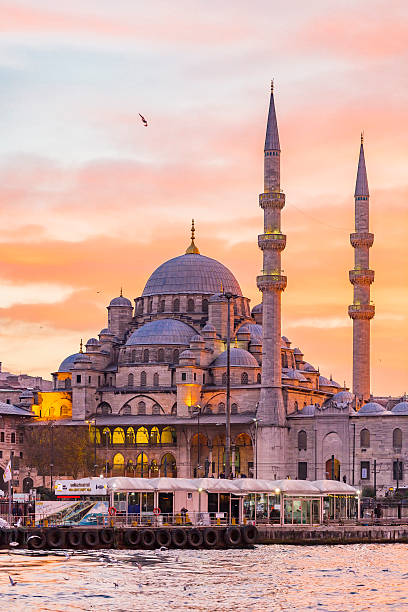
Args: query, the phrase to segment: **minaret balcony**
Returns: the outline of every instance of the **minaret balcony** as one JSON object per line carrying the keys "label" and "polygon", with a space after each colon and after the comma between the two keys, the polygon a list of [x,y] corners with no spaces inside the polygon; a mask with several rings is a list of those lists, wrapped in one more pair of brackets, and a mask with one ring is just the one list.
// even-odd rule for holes
{"label": "minaret balcony", "polygon": [[374,280],[374,271],[369,269],[354,269],[349,271],[349,278],[350,282],[354,285],[370,285]]}
{"label": "minaret balcony", "polygon": [[282,209],[285,205],[285,194],[281,192],[269,192],[267,193],[261,193],[259,196],[259,204],[262,209],[270,208],[275,209]]}
{"label": "minaret balcony", "polygon": [[352,247],[356,248],[363,247],[369,248],[372,247],[374,240],[374,234],[367,232],[356,232],[351,234],[350,235],[350,240]]}
{"label": "minaret balcony", "polygon": [[272,291],[284,291],[287,285],[287,277],[282,274],[283,270],[275,270],[271,271],[261,270],[262,274],[259,276],[257,276],[257,285],[259,290],[263,292]]}
{"label": "minaret balcony", "polygon": [[348,307],[348,313],[351,319],[355,320],[356,319],[364,319],[369,320],[373,318],[375,314],[375,306],[372,304],[353,304]]}
{"label": "minaret balcony", "polygon": [[272,250],[281,251],[285,249],[286,243],[286,235],[279,233],[267,233],[258,236],[258,245],[261,250]]}

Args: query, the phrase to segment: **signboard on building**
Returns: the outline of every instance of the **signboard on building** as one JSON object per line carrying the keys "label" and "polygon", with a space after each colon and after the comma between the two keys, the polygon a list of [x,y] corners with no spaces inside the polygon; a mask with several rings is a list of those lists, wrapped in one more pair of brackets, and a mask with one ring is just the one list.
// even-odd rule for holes
{"label": "signboard on building", "polygon": [[58,496],[96,496],[107,495],[107,481],[102,478],[87,478],[89,479],[66,480],[57,480],[55,484],[55,494]]}
{"label": "signboard on building", "polygon": [[13,493],[13,501],[21,503],[29,501],[29,495],[25,493]]}

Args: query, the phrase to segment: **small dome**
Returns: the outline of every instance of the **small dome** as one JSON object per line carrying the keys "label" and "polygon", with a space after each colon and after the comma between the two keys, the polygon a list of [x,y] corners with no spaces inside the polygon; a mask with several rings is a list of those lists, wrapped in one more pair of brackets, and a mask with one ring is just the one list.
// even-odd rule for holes
{"label": "small dome", "polygon": [[315,412],[315,406],[311,404],[311,405],[304,406],[300,411],[300,414],[304,416],[314,416]]}
{"label": "small dome", "polygon": [[320,375],[319,378],[319,385],[324,386],[331,386],[331,381],[325,377]]}
{"label": "small dome", "polygon": [[59,367],[58,372],[61,372],[66,373],[71,372],[71,370],[73,366],[75,361],[82,353],[77,353],[69,356],[63,360]]}
{"label": "small dome", "polygon": [[[238,367],[251,368],[255,367],[258,368],[260,367],[258,363],[254,357],[248,351],[235,347],[230,348],[230,363],[231,367]],[[227,351],[225,351],[219,355],[209,367],[226,367],[227,363]]]}
{"label": "small dome", "polygon": [[370,415],[388,413],[383,406],[382,406],[376,402],[370,402],[362,406],[358,412],[359,415]]}
{"label": "small dome", "polygon": [[129,299],[122,296],[118,296],[118,297],[112,299],[109,305],[110,306],[117,306],[132,307],[131,301]]}
{"label": "small dome", "polygon": [[180,360],[191,359],[195,360],[195,356],[193,352],[189,350],[186,350],[182,352],[179,357]]}
{"label": "small dome", "polygon": [[391,409],[391,413],[393,414],[408,415],[408,401],[402,401],[397,404]]}
{"label": "small dome", "polygon": [[195,335],[191,337],[193,338],[190,339],[190,343],[203,343],[205,342],[202,336],[198,334]]}
{"label": "small dome", "polygon": [[209,299],[209,301],[210,303],[225,302],[227,301],[225,297],[220,293],[214,293]]}
{"label": "small dome", "polygon": [[216,333],[216,329],[212,324],[208,323],[203,327],[202,332],[212,332]]}
{"label": "small dome", "polygon": [[174,319],[159,319],[147,323],[133,332],[127,341],[125,346],[140,345],[189,345],[192,337],[196,335],[195,330],[185,323]]}
{"label": "small dome", "polygon": [[115,335],[111,333],[108,328],[105,328],[100,331],[99,336],[103,335],[107,335],[111,336]]}
{"label": "small dome", "polygon": [[254,338],[259,339],[262,343],[263,336],[262,329],[262,325],[250,323],[245,325],[248,327],[250,332],[251,338],[251,342]]}
{"label": "small dome", "polygon": [[303,355],[303,353],[297,346],[294,350],[294,354]]}
{"label": "small dome", "polygon": [[238,333],[250,334],[251,333],[249,328],[248,325],[244,325],[240,327],[237,332]]}
{"label": "small dome", "polygon": [[262,347],[262,342],[258,338],[254,338],[250,340],[250,345],[251,347],[260,346]]}
{"label": "small dome", "polygon": [[304,367],[304,371],[312,372],[316,372],[316,368],[311,364],[307,362],[305,362]]}
{"label": "small dome", "polygon": [[251,313],[251,314],[255,314],[262,313],[263,311],[263,304],[261,303],[252,308]]}
{"label": "small dome", "polygon": [[288,378],[296,380],[303,382],[307,382],[308,379],[304,377],[302,373],[298,370],[293,369],[289,368],[283,368],[282,370]]}
{"label": "small dome", "polygon": [[335,381],[332,379],[330,379],[330,385],[333,387],[338,388],[342,388],[342,384],[341,386],[337,381]]}
{"label": "small dome", "polygon": [[282,336],[282,340],[286,343],[291,344],[291,342],[286,336]]}
{"label": "small dome", "polygon": [[200,254],[190,252],[166,261],[155,270],[148,280],[142,294],[143,297],[155,295],[174,294],[213,294],[220,291],[221,286],[226,291],[238,296],[242,295],[241,289],[233,274],[221,263],[213,259]]}
{"label": "small dome", "polygon": [[86,342],[86,346],[93,345],[98,345],[99,343],[99,341],[95,338],[91,338]]}
{"label": "small dome", "polygon": [[351,403],[354,399],[354,395],[351,392],[347,391],[342,391],[337,393],[330,398],[330,401],[332,401],[340,405],[341,404],[347,404]]}

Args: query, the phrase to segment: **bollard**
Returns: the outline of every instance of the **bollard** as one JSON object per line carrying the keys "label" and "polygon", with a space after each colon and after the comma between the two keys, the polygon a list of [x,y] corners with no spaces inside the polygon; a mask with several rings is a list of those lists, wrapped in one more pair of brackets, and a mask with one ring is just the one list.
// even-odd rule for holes
{"label": "bollard", "polygon": [[231,525],[232,523],[232,525],[236,525],[236,521],[235,517],[232,517]]}

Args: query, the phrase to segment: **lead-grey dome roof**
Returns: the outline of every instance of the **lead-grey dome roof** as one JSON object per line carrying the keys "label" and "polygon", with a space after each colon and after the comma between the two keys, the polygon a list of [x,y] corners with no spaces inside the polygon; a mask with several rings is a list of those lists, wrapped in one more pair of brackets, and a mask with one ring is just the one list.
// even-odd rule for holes
{"label": "lead-grey dome roof", "polygon": [[118,296],[118,297],[112,299],[110,303],[110,306],[121,306],[132,307],[132,305],[129,299],[122,296]]}
{"label": "lead-grey dome roof", "polygon": [[187,293],[207,294],[211,295],[220,291],[221,287],[226,292],[230,292],[238,296],[242,295],[241,289],[233,274],[221,263],[211,258],[195,253],[190,253],[173,258],[159,266],[153,273],[148,280],[142,294],[143,297],[155,295]]}
{"label": "lead-grey dome roof", "polygon": [[189,346],[191,338],[196,335],[196,331],[187,324],[180,321],[166,318],[167,319],[160,319],[146,323],[141,327],[133,332],[127,341],[125,346],[138,345],[184,345]]}
{"label": "lead-grey dome roof", "polygon": [[408,401],[402,401],[397,404],[391,409],[392,414],[395,414],[408,415]]}
{"label": "lead-grey dome roof", "polygon": [[58,372],[65,372],[63,373],[71,372],[71,370],[73,366],[75,361],[78,357],[82,355],[82,353],[77,353],[69,356],[65,358],[59,367]]}
{"label": "lead-grey dome roof", "polygon": [[390,414],[385,409],[383,406],[376,402],[368,402],[368,403],[362,406],[358,412],[359,415],[366,415],[383,414],[385,413]]}
{"label": "lead-grey dome roof", "polygon": [[[258,368],[260,367],[258,363],[253,355],[247,351],[233,346],[230,350],[230,361],[231,367],[254,367]],[[210,367],[226,367],[227,363],[227,351],[223,351],[210,365]]]}

